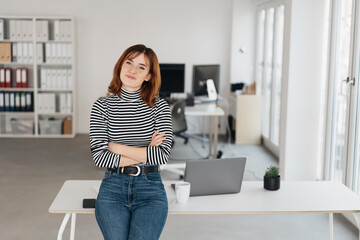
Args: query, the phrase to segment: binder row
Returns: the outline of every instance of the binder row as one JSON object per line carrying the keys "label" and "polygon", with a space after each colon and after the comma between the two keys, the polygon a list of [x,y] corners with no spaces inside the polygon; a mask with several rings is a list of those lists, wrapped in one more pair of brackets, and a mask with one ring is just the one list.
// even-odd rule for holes
{"label": "binder row", "polygon": [[28,69],[26,68],[17,68],[13,71],[15,71],[15,79],[13,79],[12,69],[10,68],[0,68],[0,88],[28,88]]}
{"label": "binder row", "polygon": [[3,30],[4,32],[8,31],[9,33],[9,39],[15,41],[32,41],[33,39],[33,33],[32,20],[9,20],[9,29],[5,29],[6,25],[4,24]]}
{"label": "binder row", "polygon": [[[36,63],[44,63],[67,64],[71,64],[72,58],[72,45],[69,43],[45,43],[45,48],[43,43],[36,43],[36,57],[37,55]],[[28,63],[33,63],[34,56],[34,52],[33,43],[21,42],[16,43],[0,43],[0,62],[7,62]],[[44,50],[45,52],[45,59],[44,56]]]}
{"label": "binder row", "polygon": [[[28,63],[33,63],[34,51],[33,47],[33,43],[23,42],[25,43],[0,43],[0,62],[7,62]],[[42,63],[43,61],[43,47],[41,43],[37,45],[37,57],[38,63]]]}
{"label": "binder row", "polygon": [[36,23],[36,40],[39,41],[44,41],[44,42],[49,40],[52,39],[56,41],[72,41],[71,23],[70,20],[56,20],[52,21],[44,20],[37,20]]}
{"label": "binder row", "polygon": [[49,22],[46,20],[37,20],[36,23],[36,40],[39,41],[48,41],[49,39]]}
{"label": "binder row", "polygon": [[45,43],[45,61],[46,63],[65,64],[71,64],[72,58],[72,45],[69,43]]}
{"label": "binder row", "polygon": [[70,115],[72,112],[72,94],[70,93],[61,93],[57,94],[53,93],[39,93],[38,96],[38,113],[43,114],[65,113],[65,114],[69,113]]}
{"label": "binder row", "polygon": [[[28,43],[26,42],[22,43],[18,42],[20,43],[12,43],[12,49],[11,53],[12,57],[12,62],[23,63],[33,63],[34,53],[33,43]],[[43,62],[43,57],[42,44],[37,44],[36,47],[37,47],[36,51],[37,51],[37,60],[38,64]]]}
{"label": "binder row", "polygon": [[57,41],[69,41],[73,40],[71,38],[72,35],[71,30],[71,22],[68,20],[54,20],[53,25],[54,23],[54,40]]}
{"label": "binder row", "polygon": [[0,92],[0,112],[33,112],[34,108],[33,107],[33,93],[29,92]]}
{"label": "binder row", "polygon": [[41,69],[40,71],[40,75],[41,83],[40,85],[42,90],[54,90],[58,89],[65,90],[71,90],[72,88],[72,73],[71,69]]}
{"label": "binder row", "polygon": [[[47,20],[37,20],[35,24],[35,35],[37,41],[47,41],[51,40],[60,41],[71,41],[72,32],[71,31],[71,20],[55,20],[51,21]],[[23,20],[9,19],[7,25],[4,19],[0,19],[0,40],[7,39],[13,41],[33,41],[33,29],[32,20]]]}

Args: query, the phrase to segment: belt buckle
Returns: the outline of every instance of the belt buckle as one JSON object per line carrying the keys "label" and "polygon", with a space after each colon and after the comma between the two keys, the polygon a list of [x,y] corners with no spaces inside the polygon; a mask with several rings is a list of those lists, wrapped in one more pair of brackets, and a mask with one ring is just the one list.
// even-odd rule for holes
{"label": "belt buckle", "polygon": [[134,165],[136,166],[132,166],[137,168],[137,173],[133,174],[128,174],[132,176],[136,176],[140,175],[141,171],[140,167],[138,165]]}

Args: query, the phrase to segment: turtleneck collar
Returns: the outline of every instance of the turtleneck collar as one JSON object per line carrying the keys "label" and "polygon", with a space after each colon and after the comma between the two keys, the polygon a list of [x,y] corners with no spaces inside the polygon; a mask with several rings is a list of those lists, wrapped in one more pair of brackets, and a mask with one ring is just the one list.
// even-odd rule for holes
{"label": "turtleneck collar", "polygon": [[126,90],[122,88],[121,89],[121,94],[120,98],[123,100],[128,101],[136,101],[141,100],[141,96],[140,94],[141,90],[140,89],[134,92],[131,92]]}

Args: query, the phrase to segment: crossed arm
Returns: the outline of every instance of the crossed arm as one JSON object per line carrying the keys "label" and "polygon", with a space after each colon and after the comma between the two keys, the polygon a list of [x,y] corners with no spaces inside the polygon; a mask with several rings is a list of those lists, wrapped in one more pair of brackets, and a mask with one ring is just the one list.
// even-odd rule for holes
{"label": "crossed arm", "polygon": [[[141,163],[146,163],[146,147],[134,147],[112,142],[108,142],[108,150],[113,153],[121,155],[120,167],[123,167]],[[149,146],[159,146],[165,139],[166,138],[165,133],[159,133],[159,130],[156,130],[152,136],[151,143],[150,141]]]}

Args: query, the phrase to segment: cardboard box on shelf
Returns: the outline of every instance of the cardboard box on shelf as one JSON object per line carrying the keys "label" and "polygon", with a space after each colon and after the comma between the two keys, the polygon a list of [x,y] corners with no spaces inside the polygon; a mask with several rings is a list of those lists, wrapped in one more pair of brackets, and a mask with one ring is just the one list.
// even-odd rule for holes
{"label": "cardboard box on shelf", "polygon": [[64,119],[63,124],[63,134],[67,135],[71,135],[72,133],[72,119]]}
{"label": "cardboard box on shelf", "polygon": [[11,62],[11,55],[12,57],[11,50],[11,43],[0,43],[0,62]]}

